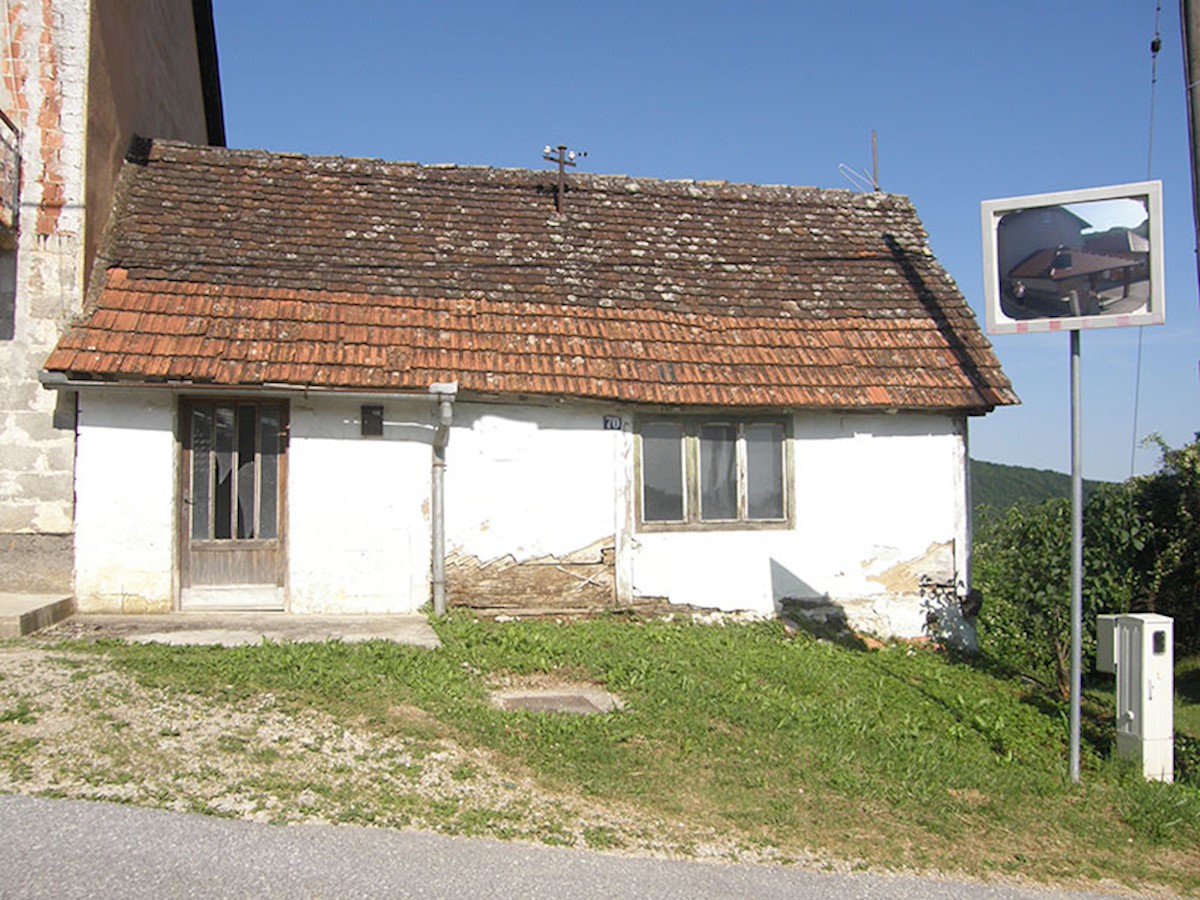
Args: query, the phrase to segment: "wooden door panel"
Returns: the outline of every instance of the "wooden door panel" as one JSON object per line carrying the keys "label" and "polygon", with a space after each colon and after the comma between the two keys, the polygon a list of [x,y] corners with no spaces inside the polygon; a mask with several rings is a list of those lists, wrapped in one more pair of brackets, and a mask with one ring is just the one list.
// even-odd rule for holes
{"label": "wooden door panel", "polygon": [[[191,400],[182,404],[183,484],[181,495],[181,606],[185,608],[214,605],[263,609],[263,596],[282,598],[286,571],[283,514],[287,411],[282,401]],[[238,587],[245,588],[245,603],[239,601]]]}

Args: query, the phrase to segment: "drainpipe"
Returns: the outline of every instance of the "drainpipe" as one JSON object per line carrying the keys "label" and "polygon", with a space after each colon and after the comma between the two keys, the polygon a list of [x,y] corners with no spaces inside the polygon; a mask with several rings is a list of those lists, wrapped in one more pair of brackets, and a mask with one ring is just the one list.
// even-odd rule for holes
{"label": "drainpipe", "polygon": [[434,615],[445,615],[447,610],[445,584],[445,530],[444,479],[446,454],[453,414],[453,404],[457,391],[457,382],[430,384],[429,394],[438,401],[438,416],[433,445],[431,502],[432,527],[432,594]]}

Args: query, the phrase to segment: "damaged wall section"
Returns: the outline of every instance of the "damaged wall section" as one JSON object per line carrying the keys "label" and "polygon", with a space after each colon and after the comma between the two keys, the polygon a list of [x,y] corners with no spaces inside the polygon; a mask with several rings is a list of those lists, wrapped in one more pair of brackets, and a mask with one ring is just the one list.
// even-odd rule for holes
{"label": "damaged wall section", "polygon": [[486,615],[511,614],[551,615],[556,614],[585,614],[613,608],[616,603],[614,592],[614,542],[611,535],[573,553],[519,560],[510,554],[486,562],[460,552],[449,554],[447,561],[448,594],[451,605],[470,608]]}
{"label": "damaged wall section", "polygon": [[617,498],[625,495],[624,482],[615,469],[616,450],[629,437],[621,431],[604,430],[605,408],[584,404],[533,407],[458,403],[448,454],[447,487],[447,583],[449,603],[491,614],[586,613],[615,606],[616,550],[618,529],[630,527],[617,513]]}

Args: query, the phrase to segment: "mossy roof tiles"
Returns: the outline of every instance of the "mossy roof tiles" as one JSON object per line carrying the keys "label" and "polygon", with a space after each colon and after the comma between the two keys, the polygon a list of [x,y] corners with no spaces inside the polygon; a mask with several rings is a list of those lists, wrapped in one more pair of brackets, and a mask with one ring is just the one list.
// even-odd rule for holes
{"label": "mossy roof tiles", "polygon": [[962,294],[928,250],[925,232],[909,200],[895,195],[570,174],[564,216],[555,212],[555,173],[308,157],[154,142],[142,158],[126,163],[89,311],[61,340],[45,365],[48,370],[116,381],[174,380],[243,387],[263,384],[406,391],[455,380],[463,393],[554,395],[648,404],[844,408],[910,408],[982,412],[1017,400]]}

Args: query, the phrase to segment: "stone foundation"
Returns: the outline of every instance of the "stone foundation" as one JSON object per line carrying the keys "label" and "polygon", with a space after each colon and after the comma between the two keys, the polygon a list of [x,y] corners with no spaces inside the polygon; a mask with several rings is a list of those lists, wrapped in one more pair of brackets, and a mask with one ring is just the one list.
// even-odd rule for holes
{"label": "stone foundation", "polygon": [[74,539],[72,534],[0,533],[0,592],[21,593],[71,594],[73,590],[73,573]]}

